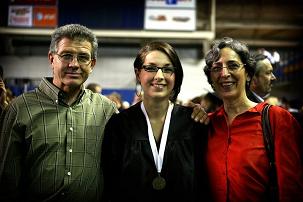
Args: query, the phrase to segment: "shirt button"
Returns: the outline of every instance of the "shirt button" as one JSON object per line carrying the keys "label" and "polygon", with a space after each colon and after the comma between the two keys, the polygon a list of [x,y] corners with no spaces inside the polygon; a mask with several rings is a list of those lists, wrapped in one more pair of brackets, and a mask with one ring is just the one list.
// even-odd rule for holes
{"label": "shirt button", "polygon": [[69,149],[70,154],[72,151],[72,149]]}
{"label": "shirt button", "polygon": [[70,177],[71,173],[72,172],[67,172],[67,176],[68,174]]}
{"label": "shirt button", "polygon": [[71,127],[68,129],[71,131],[73,131],[73,128]]}

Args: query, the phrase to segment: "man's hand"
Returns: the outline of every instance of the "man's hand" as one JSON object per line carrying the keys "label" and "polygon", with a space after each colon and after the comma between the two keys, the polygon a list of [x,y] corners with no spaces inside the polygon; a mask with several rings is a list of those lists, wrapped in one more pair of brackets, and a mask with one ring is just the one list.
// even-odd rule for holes
{"label": "man's hand", "polygon": [[210,120],[207,113],[206,112],[200,104],[188,103],[187,107],[188,106],[193,108],[192,116],[191,114],[192,119],[194,119],[194,121],[199,122],[203,124],[208,125]]}

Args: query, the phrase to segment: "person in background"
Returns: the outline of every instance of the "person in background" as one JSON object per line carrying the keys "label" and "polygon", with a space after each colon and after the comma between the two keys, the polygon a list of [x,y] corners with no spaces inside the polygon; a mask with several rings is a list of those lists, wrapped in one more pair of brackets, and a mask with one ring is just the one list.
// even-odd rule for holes
{"label": "person in background", "polygon": [[134,93],[133,100],[131,104],[132,105],[134,105],[139,102],[142,101],[143,93],[141,93],[137,95],[137,93]]}
{"label": "person in background", "polygon": [[186,106],[190,106],[194,104],[200,104],[203,109],[208,113],[213,112],[217,109],[222,105],[222,100],[215,95],[214,93],[209,92],[205,94],[200,96],[197,96],[188,101],[188,102],[182,105]]}
{"label": "person in background", "polygon": [[11,89],[10,88],[6,86],[6,100],[8,104],[16,97],[13,93]]}
{"label": "person in background", "polygon": [[124,108],[122,99],[121,94],[120,94],[117,92],[113,92],[108,95],[107,96],[108,98],[116,104],[116,106],[120,112],[121,111],[125,109],[126,108]]}
{"label": "person in background", "polygon": [[100,84],[94,83],[89,83],[86,87],[86,89],[88,89],[95,93],[97,93],[101,94],[102,92],[102,88]]}
{"label": "person in background", "polygon": [[3,69],[1,65],[0,68],[0,117],[2,113],[8,104],[7,99],[6,93],[6,89],[5,84],[3,78]]}
{"label": "person in background", "polygon": [[293,100],[289,101],[286,97],[283,96],[280,100],[280,106],[282,107],[288,111],[294,116],[301,126],[303,129],[303,114],[300,110],[302,107],[303,101],[301,99]]}
{"label": "person in background", "polygon": [[200,123],[196,122],[191,118],[192,108],[174,104],[180,91],[183,78],[183,69],[177,54],[172,46],[164,42],[150,42],[140,49],[134,62],[134,69],[137,81],[142,86],[143,96],[139,102],[118,114],[112,116],[106,127],[102,149],[102,166],[104,174],[104,201],[118,202],[122,201],[143,202],[151,202],[172,201],[179,202],[208,201],[208,188],[206,168],[204,160],[207,140],[207,127]]}
{"label": "person in background", "polygon": [[56,29],[51,36],[51,41],[48,56],[49,63],[53,72],[53,78],[43,78],[39,86],[33,91],[25,93],[14,99],[6,109],[4,113],[4,120],[1,125],[0,144],[0,201],[71,201],[76,202],[88,201],[92,202],[100,200],[102,189],[102,173],[100,168],[101,144],[105,125],[109,119],[117,110],[114,103],[104,96],[85,89],[83,84],[92,72],[96,64],[98,44],[96,36],[87,28],[78,24],[69,24]]}
{"label": "person in background", "polygon": [[[248,99],[246,92],[248,88],[249,82],[254,76],[255,61],[250,55],[248,48],[245,44],[228,37],[213,41],[211,49],[206,55],[206,64],[204,71],[207,76],[209,82],[217,94],[223,101],[223,106],[215,112],[210,114],[210,127],[208,141],[207,164],[209,168],[209,172],[212,191],[213,201],[217,202],[258,201],[270,201],[271,196],[275,195],[279,201],[303,201],[303,144],[302,129],[299,124],[291,114],[286,110],[277,106],[271,106],[269,113],[270,126],[274,137],[274,152],[275,164],[271,169],[268,156],[263,139],[261,112],[266,103],[256,103]],[[277,189],[274,193],[270,188],[270,184],[277,180]],[[273,169],[276,169],[277,176],[274,180],[270,179]]]}
{"label": "person in background", "polygon": [[261,103],[259,102],[264,102],[264,98],[265,100],[269,95],[271,91],[272,85],[272,84],[276,79],[275,75],[273,73],[273,67],[270,61],[266,56],[261,53],[258,53],[254,58],[256,62],[255,72],[250,82],[250,91],[247,92],[248,98],[254,102]]}
{"label": "person in background", "polygon": [[281,105],[280,99],[278,97],[274,96],[268,96],[264,101],[268,103],[269,104],[279,106]]}

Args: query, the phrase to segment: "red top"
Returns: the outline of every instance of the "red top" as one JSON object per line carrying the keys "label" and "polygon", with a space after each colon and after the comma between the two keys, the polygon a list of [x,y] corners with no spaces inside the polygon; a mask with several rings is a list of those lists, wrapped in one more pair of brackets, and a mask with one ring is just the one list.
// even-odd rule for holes
{"label": "red top", "polygon": [[[229,201],[233,202],[244,201],[267,201],[268,194],[266,191],[269,181],[269,162],[263,140],[261,120],[261,112],[265,103],[259,103],[258,105],[239,115],[235,118],[230,126],[227,125],[227,118],[223,107],[210,115],[211,121],[211,126],[208,144],[208,164],[214,201],[224,202]],[[280,107],[272,106],[269,113],[272,131],[275,136],[275,156],[277,171],[279,195],[280,201],[303,201],[303,143],[302,130],[293,116],[287,111]]]}

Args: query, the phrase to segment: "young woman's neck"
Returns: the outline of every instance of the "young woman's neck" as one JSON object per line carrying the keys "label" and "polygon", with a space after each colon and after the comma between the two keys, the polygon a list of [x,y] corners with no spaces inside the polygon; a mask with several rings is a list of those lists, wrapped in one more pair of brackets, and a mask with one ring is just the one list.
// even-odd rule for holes
{"label": "young woman's neck", "polygon": [[149,117],[150,118],[156,118],[165,116],[170,102],[168,101],[170,100],[158,100],[144,99],[143,103]]}

